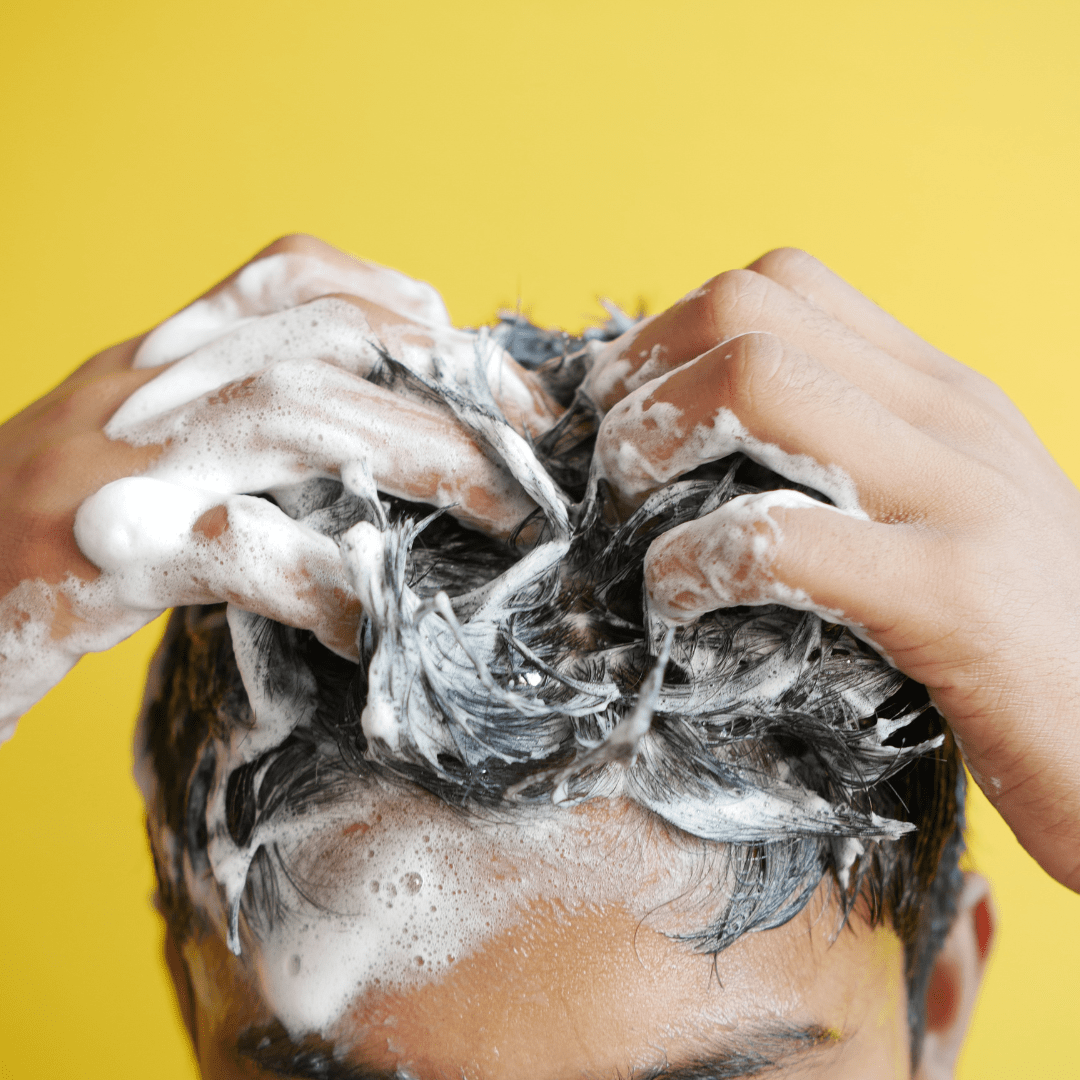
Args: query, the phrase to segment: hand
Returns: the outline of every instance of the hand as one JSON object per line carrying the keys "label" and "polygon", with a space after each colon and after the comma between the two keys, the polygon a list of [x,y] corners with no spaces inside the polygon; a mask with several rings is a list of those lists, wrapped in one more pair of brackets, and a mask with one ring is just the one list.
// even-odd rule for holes
{"label": "hand", "polygon": [[610,481],[618,510],[627,515],[655,489],[705,462],[739,450],[787,478],[828,495],[832,508],[793,491],[744,496],[659,538],[647,554],[646,583],[651,611],[669,623],[690,623],[711,608],[780,603],[846,624],[911,677],[925,684],[960,743],[972,774],[1031,854],[1059,881],[1080,891],[1080,494],[1000,388],[924,342],[807,254],[783,249],[766,255],[747,270],[730,271],[605,347],[582,388],[605,415],[597,437],[596,468]]}
{"label": "hand", "polygon": [[[502,352],[450,327],[438,293],[393,271],[365,264],[309,237],[282,239],[152,333],[114,347],[89,360],[54,390],[0,428],[0,739],[10,734],[19,715],[58,681],[83,653],[110,647],[172,605],[221,601],[315,632],[328,647],[354,658],[359,604],[344,575],[336,542],[303,519],[306,484],[317,477],[339,477],[354,494],[373,496],[375,490],[445,507],[467,523],[505,537],[536,507],[507,469],[449,414],[399,385],[394,391],[369,381],[389,355],[423,377],[439,363],[450,378],[469,379],[478,355],[505,415],[520,431],[539,436],[554,420],[554,406],[531,377]],[[252,494],[273,493],[278,505]]]}

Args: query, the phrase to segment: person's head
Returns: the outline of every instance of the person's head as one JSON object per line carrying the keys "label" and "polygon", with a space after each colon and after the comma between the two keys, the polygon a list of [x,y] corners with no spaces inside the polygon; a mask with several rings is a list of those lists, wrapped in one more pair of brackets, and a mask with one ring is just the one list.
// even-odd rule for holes
{"label": "person's head", "polygon": [[[587,409],[575,408],[534,456],[461,391],[430,386],[523,472],[546,516],[527,556],[437,517],[415,524],[423,508],[354,498],[330,480],[311,484],[291,509],[338,538],[364,608],[359,666],[335,656],[306,634],[229,609],[191,609],[175,614],[152,673],[138,747],[171,969],[204,1072],[210,1076],[555,1078],[747,1076],[798,1064],[807,1076],[901,1076],[917,1061],[927,1076],[949,1075],[989,938],[986,892],[961,873],[963,776],[957,751],[925,694],[839,625],[778,607],[723,610],[674,635],[650,620],[642,595],[642,560],[652,538],[740,493],[784,486],[782,479],[738,454],[656,494],[626,523],[609,522],[603,485],[588,485]],[[566,342],[510,325],[502,337],[521,360],[547,363],[558,392]],[[581,499],[569,515],[548,474]]]}

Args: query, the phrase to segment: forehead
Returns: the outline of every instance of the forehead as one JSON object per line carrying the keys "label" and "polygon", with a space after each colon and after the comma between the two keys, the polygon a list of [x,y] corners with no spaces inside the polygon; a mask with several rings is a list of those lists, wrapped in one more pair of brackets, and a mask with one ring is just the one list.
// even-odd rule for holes
{"label": "forehead", "polygon": [[492,942],[514,937],[537,911],[556,911],[566,920],[602,908],[618,909],[661,935],[691,934],[720,915],[725,897],[725,849],[680,836],[627,800],[598,800],[570,809],[547,807],[512,814],[460,812],[430,796],[375,782],[362,785],[349,798],[285,824],[266,846],[252,892],[274,897],[272,910],[262,905],[243,937],[245,960],[256,974],[265,1003],[291,1032],[328,1030],[353,1002],[383,986],[412,990],[441,980],[451,969]]}
{"label": "forehead", "polygon": [[371,985],[328,1030],[289,1039],[274,1036],[276,1024],[252,984],[228,977],[221,957],[195,958],[196,993],[215,1013],[201,1028],[213,1037],[198,1040],[206,1075],[233,1077],[317,1075],[350,1080],[393,1076],[425,1080],[457,1075],[472,1080],[560,1080],[587,1075],[600,1078],[659,1076],[669,1069],[673,1078],[756,1075],[768,1061],[795,1067],[798,1075],[843,1078],[907,1076],[907,1035],[900,941],[890,931],[860,926],[834,939],[821,904],[784,927],[744,937],[716,959],[694,953],[614,905],[569,912],[556,903],[539,903],[435,978],[410,985]]}
{"label": "forehead", "polygon": [[[480,1080],[561,1080],[584,1075],[609,1078],[651,1074],[709,1060],[714,1069],[684,1075],[733,1076],[755,1073],[768,1061],[804,1065],[807,1076],[902,1076],[907,1049],[900,944],[890,931],[860,928],[849,937],[834,940],[819,920],[804,914],[784,928],[744,937],[718,958],[692,952],[616,904],[568,913],[557,904],[535,904],[512,929],[493,937],[436,981],[408,989],[380,988],[356,1002],[332,1033],[348,1058],[422,1078],[459,1074]],[[836,1072],[839,1056],[855,1064],[856,1072]]]}
{"label": "forehead", "polygon": [[513,820],[459,814],[437,801],[374,785],[304,835],[276,843],[278,919],[243,942],[248,988],[233,1001],[220,1039],[233,1046],[250,1027],[273,1017],[300,1043],[314,1032],[343,1061],[418,1076],[466,1075],[487,1080],[515,1077],[614,1076],[683,1060],[732,1045],[776,1046],[776,1032],[819,1032],[811,1041],[780,1046],[779,1056],[835,1039],[902,1056],[905,1046],[901,948],[893,932],[857,925],[837,936],[837,912],[823,891],[796,920],[777,930],[748,935],[717,957],[697,953],[680,938],[722,911],[725,897],[723,850],[674,836],[632,804],[610,799]]}

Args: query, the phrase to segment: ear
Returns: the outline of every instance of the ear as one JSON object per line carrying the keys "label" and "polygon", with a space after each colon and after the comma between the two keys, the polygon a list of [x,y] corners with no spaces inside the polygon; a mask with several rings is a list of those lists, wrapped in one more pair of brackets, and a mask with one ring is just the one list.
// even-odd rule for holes
{"label": "ear", "polygon": [[925,1036],[916,1080],[950,1080],[953,1076],[961,1048],[968,1029],[994,938],[997,920],[988,882],[978,874],[968,873],[958,903],[957,914],[932,971],[927,993]]}

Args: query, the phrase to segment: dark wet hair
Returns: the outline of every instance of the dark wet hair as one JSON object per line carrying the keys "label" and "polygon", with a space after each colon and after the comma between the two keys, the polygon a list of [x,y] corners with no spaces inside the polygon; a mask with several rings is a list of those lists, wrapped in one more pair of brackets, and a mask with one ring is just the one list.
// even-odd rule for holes
{"label": "dark wet hair", "polygon": [[[543,574],[512,576],[524,563],[516,549],[464,529],[450,517],[387,498],[374,511],[327,479],[311,486],[303,510],[306,523],[339,537],[358,520],[383,518],[384,567],[393,619],[366,613],[360,634],[361,664],[355,665],[326,650],[311,634],[249,616],[226,617],[224,606],[178,610],[170,622],[148,689],[141,736],[152,843],[162,902],[173,935],[182,941],[200,919],[190,882],[208,877],[208,798],[223,783],[227,841],[253,858],[239,909],[254,934],[276,918],[280,853],[258,845],[258,828],[280,813],[343,797],[373,776],[425,790],[463,811],[602,795],[618,790],[683,833],[725,844],[735,893],[718,920],[687,938],[693,948],[716,953],[746,932],[779,926],[800,911],[823,880],[830,879],[847,912],[861,899],[872,924],[892,924],[904,945],[913,1057],[921,1047],[927,986],[935,957],[953,920],[961,881],[964,776],[956,746],[923,687],[900,675],[844,627],[777,606],[720,610],[662,642],[644,611],[642,563],[655,536],[742,494],[793,485],[737,453],[655,494],[627,523],[609,524],[603,485],[588,482],[596,413],[575,391],[587,342],[507,319],[494,335],[521,362],[538,370],[569,412],[535,450],[548,473],[577,501],[557,560]],[[413,688],[428,727],[390,745],[366,735],[363,722],[378,650],[384,655],[414,653]],[[281,741],[247,761],[224,761],[231,730],[256,724],[251,698],[296,705],[301,720]],[[233,649],[233,633],[242,632],[258,654],[258,689],[248,664],[248,695]],[[387,357],[384,382],[412,379]],[[731,809],[749,805],[766,808],[749,822]],[[491,616],[493,587],[511,579]],[[469,620],[487,610],[480,631]]]}

